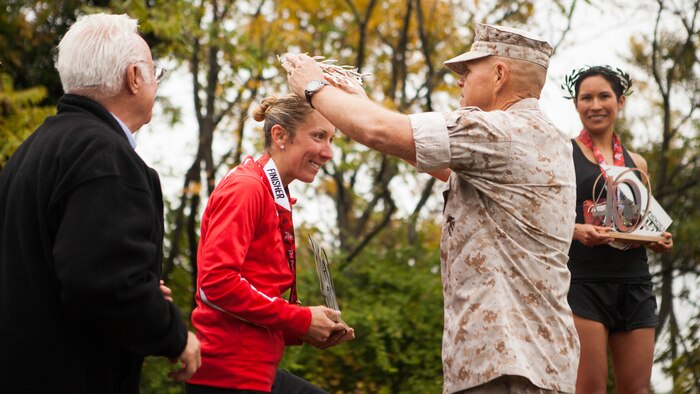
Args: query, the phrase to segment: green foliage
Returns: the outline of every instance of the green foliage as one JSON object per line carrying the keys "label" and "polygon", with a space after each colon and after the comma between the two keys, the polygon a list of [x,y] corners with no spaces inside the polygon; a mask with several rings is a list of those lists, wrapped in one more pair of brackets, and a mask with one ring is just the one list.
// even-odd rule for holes
{"label": "green foliage", "polygon": [[698,334],[698,325],[697,321],[700,316],[695,316],[695,322],[689,328],[689,348],[673,361],[664,371],[668,374],[676,377],[673,383],[672,394],[689,394],[696,393],[700,385],[700,340]]}
{"label": "green foliage", "polygon": [[143,365],[141,380],[141,392],[144,394],[185,394],[185,388],[183,383],[176,382],[168,377],[169,373],[177,368],[177,364],[171,363],[168,359],[161,357],[147,357]]}
{"label": "green foliage", "polygon": [[[331,257],[334,282],[344,321],[355,329],[356,340],[325,350],[319,350],[307,345],[299,348],[288,348],[281,366],[333,393],[439,393],[442,386],[441,347],[443,309],[439,270],[440,260],[436,236],[440,230],[429,223],[423,227],[422,240],[415,245],[406,245],[405,222],[395,222],[363,251],[352,263],[332,263],[342,261],[342,256]],[[310,254],[299,247],[299,288],[305,304],[310,305],[323,304],[318,288],[318,283]]]}
{"label": "green foliage", "polygon": [[[172,363],[167,359],[163,357],[147,357],[142,370],[141,381],[141,392],[144,394],[178,394],[186,392],[184,384],[176,382],[169,378],[168,373],[181,367],[179,363]],[[192,281],[192,271],[188,264],[175,264],[167,275],[163,272],[163,277],[167,277],[165,285],[169,287],[172,291],[173,301],[180,309],[183,318],[192,331],[190,318],[192,310],[194,306],[194,289]],[[166,219],[166,225],[173,222],[171,204],[165,199],[166,211],[169,215]],[[170,246],[165,245],[166,254]],[[166,231],[171,231],[173,230],[166,227]]]}
{"label": "green foliage", "polygon": [[37,86],[44,86],[46,91],[43,104],[53,106],[63,93],[59,77],[54,65],[57,44],[62,36],[79,14],[81,7],[92,5],[107,5],[108,0],[32,0],[24,1],[0,0],[0,60],[3,64],[3,71],[9,74],[18,89],[27,89]]}
{"label": "green foliage", "polygon": [[38,105],[46,96],[46,89],[38,87],[16,91],[13,87],[13,81],[9,75],[0,73],[0,170],[19,145],[43,122],[44,118],[54,113],[54,107],[43,107]]}
{"label": "green foliage", "polygon": [[[179,363],[172,363],[167,359],[163,357],[147,357],[142,370],[141,381],[141,392],[145,394],[176,394],[185,393],[184,384],[176,382],[168,377],[168,373],[181,367]],[[191,310],[192,309],[193,291],[191,280],[191,273],[180,267],[176,267],[173,272],[170,279],[166,284],[172,291],[173,301],[182,311],[183,317],[189,326]]]}

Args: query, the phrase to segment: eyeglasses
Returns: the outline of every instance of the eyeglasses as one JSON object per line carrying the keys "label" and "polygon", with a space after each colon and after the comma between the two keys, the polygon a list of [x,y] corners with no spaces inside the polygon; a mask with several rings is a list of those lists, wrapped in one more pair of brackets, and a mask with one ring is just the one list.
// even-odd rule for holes
{"label": "eyeglasses", "polygon": [[155,65],[154,66],[154,70],[155,82],[158,84],[164,79],[168,70],[165,68]]}
{"label": "eyeglasses", "polygon": [[[158,65],[154,63],[153,66],[155,82],[158,84],[164,79],[166,75],[168,70],[166,68],[158,66]],[[139,63],[144,63],[148,64],[148,62],[144,60],[140,60],[136,62]]]}

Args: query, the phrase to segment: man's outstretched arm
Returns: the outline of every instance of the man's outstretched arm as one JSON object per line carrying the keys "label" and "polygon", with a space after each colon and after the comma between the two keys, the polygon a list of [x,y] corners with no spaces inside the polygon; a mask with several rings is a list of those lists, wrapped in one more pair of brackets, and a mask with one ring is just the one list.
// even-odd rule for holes
{"label": "man's outstretched arm", "polygon": [[[360,96],[346,91],[338,87],[331,85],[323,88],[312,96],[312,106],[341,131],[352,139],[372,149],[412,162],[416,162],[416,151],[412,128],[408,116],[384,108]],[[309,81],[316,80],[324,80],[322,70],[313,59],[306,55],[298,55],[286,54],[285,58],[289,84],[293,92],[301,97],[305,97],[305,88]]]}

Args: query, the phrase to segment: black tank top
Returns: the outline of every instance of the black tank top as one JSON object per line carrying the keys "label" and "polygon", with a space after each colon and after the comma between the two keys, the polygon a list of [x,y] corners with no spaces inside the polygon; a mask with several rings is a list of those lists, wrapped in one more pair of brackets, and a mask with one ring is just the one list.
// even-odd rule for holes
{"label": "black tank top", "polygon": [[[646,249],[642,246],[624,251],[605,245],[590,247],[584,245],[575,239],[570,246],[568,267],[571,273],[571,282],[611,282],[644,283],[649,282],[651,278],[647,261]],[[576,196],[576,223],[583,224],[583,202],[592,198],[592,188],[597,178],[601,173],[600,167],[586,158],[576,141],[572,140],[577,189]],[[637,167],[628,152],[623,148],[625,167]],[[598,181],[597,189],[601,189],[604,179]],[[605,191],[601,196],[605,198]],[[600,190],[596,190],[597,195]]]}

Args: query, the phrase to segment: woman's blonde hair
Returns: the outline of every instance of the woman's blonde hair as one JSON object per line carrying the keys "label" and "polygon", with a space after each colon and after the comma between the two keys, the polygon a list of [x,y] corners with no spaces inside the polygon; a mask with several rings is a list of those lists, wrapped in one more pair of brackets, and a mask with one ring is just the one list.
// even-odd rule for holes
{"label": "woman's blonde hair", "polygon": [[265,149],[270,149],[272,144],[272,139],[271,130],[273,126],[278,124],[284,128],[289,134],[291,140],[294,139],[295,133],[299,124],[302,123],[313,110],[305,99],[292,94],[280,97],[274,96],[269,96],[262,100],[261,104],[253,110],[253,118],[257,121],[264,121]]}

